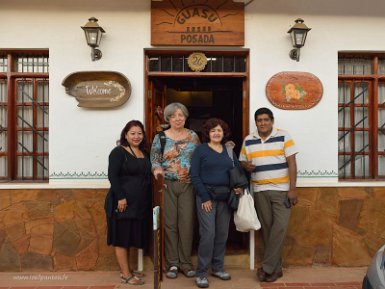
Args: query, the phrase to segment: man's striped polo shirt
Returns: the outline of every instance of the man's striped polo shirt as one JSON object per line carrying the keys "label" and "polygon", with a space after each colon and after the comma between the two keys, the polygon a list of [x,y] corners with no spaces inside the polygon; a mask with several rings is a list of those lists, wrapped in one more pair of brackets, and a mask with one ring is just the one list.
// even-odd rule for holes
{"label": "man's striped polo shirt", "polygon": [[289,191],[289,184],[288,165],[286,159],[286,157],[296,154],[298,152],[294,142],[290,136],[286,131],[274,128],[273,129],[271,134],[267,139],[263,141],[256,131],[255,132],[246,137],[243,143],[239,159],[241,161],[251,161],[256,167],[251,176],[254,191],[262,191],[268,190]]}

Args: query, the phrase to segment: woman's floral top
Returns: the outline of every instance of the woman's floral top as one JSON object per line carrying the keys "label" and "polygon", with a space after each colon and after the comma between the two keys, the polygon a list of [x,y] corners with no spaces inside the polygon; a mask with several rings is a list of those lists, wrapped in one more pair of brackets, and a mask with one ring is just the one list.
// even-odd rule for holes
{"label": "woman's floral top", "polygon": [[162,155],[160,140],[158,133],[154,138],[151,150],[151,156],[152,170],[159,168],[163,168],[165,175],[165,180],[178,181],[188,183],[190,183],[189,174],[191,164],[191,160],[192,154],[199,143],[200,143],[199,138],[195,132],[191,130],[188,130],[189,134],[185,139],[176,141],[166,136],[166,140],[164,149],[164,153]]}

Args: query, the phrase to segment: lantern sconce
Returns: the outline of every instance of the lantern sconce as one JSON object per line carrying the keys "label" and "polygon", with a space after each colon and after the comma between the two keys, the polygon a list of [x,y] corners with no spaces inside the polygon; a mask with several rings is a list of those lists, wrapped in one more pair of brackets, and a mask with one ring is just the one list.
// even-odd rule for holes
{"label": "lantern sconce", "polygon": [[99,47],[103,32],[104,33],[105,33],[104,29],[98,25],[97,20],[98,22],[98,18],[92,17],[87,20],[89,20],[85,25],[81,27],[84,31],[87,43],[92,49],[91,54],[92,61],[99,60],[102,56],[102,52],[96,47]]}
{"label": "lantern sconce", "polygon": [[304,24],[304,20],[300,18],[299,18],[295,20],[295,23],[290,29],[287,33],[290,33],[293,47],[295,47],[295,48],[291,50],[289,54],[291,59],[295,60],[298,62],[300,58],[300,48],[304,46],[306,41],[307,33],[312,29],[308,27]]}

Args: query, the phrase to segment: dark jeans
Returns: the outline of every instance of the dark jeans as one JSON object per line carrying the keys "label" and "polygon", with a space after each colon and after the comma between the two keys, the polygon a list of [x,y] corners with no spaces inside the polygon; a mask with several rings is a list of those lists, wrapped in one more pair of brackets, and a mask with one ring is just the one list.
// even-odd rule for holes
{"label": "dark jeans", "polygon": [[213,272],[224,271],[224,258],[229,228],[229,224],[231,213],[226,201],[212,201],[212,211],[208,213],[203,209],[201,200],[197,195],[196,199],[197,211],[197,215],[199,223],[199,230],[200,238],[198,250],[198,258],[197,277],[207,277],[210,265]]}

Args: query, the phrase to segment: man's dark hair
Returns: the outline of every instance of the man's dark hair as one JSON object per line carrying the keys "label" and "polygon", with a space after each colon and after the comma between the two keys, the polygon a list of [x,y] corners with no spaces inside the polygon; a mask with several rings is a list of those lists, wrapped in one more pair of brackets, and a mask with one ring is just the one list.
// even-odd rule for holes
{"label": "man's dark hair", "polygon": [[256,122],[258,116],[263,114],[267,114],[269,116],[271,120],[274,120],[273,112],[269,109],[265,107],[263,107],[258,109],[255,111],[254,118]]}

